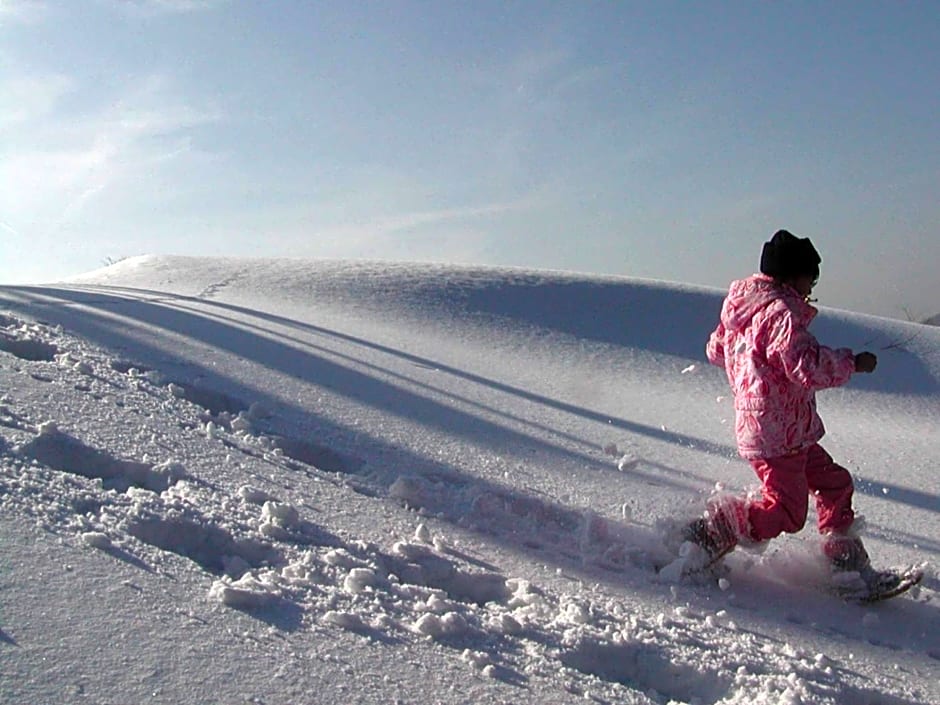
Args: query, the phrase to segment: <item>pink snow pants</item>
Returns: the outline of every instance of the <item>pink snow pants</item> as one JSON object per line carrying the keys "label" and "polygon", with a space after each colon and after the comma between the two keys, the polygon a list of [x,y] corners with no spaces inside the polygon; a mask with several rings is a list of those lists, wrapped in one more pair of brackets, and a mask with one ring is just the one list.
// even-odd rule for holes
{"label": "pink snow pants", "polygon": [[852,508],[853,482],[849,472],[834,462],[832,457],[817,444],[797,454],[767,459],[756,459],[749,461],[763,484],[761,499],[748,505],[748,513],[752,540],[763,541],[776,537],[782,532],[795,533],[804,527],[807,517],[809,492],[815,496],[820,533],[843,532],[854,522],[854,512]]}

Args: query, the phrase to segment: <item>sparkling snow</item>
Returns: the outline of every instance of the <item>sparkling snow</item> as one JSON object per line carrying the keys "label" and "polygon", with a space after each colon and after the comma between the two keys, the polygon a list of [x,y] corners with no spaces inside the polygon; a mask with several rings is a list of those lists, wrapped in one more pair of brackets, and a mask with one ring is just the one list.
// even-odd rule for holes
{"label": "sparkling snow", "polygon": [[940,329],[825,309],[813,327],[823,342],[875,351],[880,357],[878,372],[819,396],[830,452],[854,472],[868,547],[877,565],[928,563],[925,583],[904,597],[866,608],[827,594],[828,577],[812,530],[730,555],[720,576],[690,581],[669,568],[680,554],[669,527],[699,511],[708,492],[753,490],[749,467],[735,456],[729,420],[733,414],[722,373],[704,363],[702,347],[719,311],[721,292],[665,283],[519,270],[407,264],[142,257],[55,286],[0,288],[0,702],[474,703],[915,704],[940,702],[940,642],[936,564],[940,554]]}

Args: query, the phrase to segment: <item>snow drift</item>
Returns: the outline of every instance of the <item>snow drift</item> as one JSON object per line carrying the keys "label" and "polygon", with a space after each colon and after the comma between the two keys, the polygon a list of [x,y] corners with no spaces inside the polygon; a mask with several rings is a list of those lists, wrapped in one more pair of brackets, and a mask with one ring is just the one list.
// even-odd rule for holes
{"label": "snow drift", "polygon": [[[57,286],[0,288],[0,524],[4,550],[0,571],[0,700],[22,703],[87,699],[104,702],[364,702],[907,703],[939,702],[936,572],[912,595],[867,610],[831,598],[811,530],[775,542],[761,553],[737,552],[717,585],[669,581],[653,569],[670,557],[662,520],[692,515],[716,484],[736,490],[753,486],[748,467],[734,456],[726,382],[703,361],[703,344],[716,320],[722,292],[659,282],[520,270],[405,264],[148,257],[128,260]],[[823,342],[877,352],[879,373],[819,397],[830,451],[854,471],[872,558],[882,564],[936,561],[940,550],[940,485],[934,468],[940,388],[940,330],[826,309],[813,327]]]}

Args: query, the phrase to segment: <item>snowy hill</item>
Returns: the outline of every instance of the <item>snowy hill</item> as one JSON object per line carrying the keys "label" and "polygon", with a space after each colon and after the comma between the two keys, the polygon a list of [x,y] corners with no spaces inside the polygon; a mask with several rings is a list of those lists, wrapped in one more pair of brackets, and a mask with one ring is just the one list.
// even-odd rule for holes
{"label": "snowy hill", "polygon": [[879,372],[819,396],[830,452],[854,471],[870,551],[879,565],[929,561],[926,583],[910,595],[867,609],[827,595],[813,531],[779,539],[762,553],[736,551],[721,585],[670,582],[651,568],[668,557],[658,521],[694,514],[716,482],[734,489],[753,487],[752,471],[735,456],[724,374],[703,362],[702,347],[717,318],[722,292],[657,282],[522,270],[380,263],[143,257],[49,287],[0,287],[0,702],[492,703],[940,703],[937,560],[940,555],[940,481],[935,468],[940,412],[940,330],[837,311],[823,311],[813,328],[824,343],[875,351]]}

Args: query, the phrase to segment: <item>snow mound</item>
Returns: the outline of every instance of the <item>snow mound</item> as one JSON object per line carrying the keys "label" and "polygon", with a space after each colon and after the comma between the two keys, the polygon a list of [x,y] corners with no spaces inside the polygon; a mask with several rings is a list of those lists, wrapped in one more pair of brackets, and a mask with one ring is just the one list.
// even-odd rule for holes
{"label": "snow mound", "polygon": [[[812,533],[777,540],[763,552],[735,550],[717,580],[666,582],[660,572],[678,550],[659,519],[695,515],[718,480],[738,493],[754,480],[735,455],[728,423],[733,416],[722,373],[703,364],[701,347],[717,315],[721,292],[661,283],[532,271],[424,265],[153,257],[126,261],[64,287],[0,292],[0,510],[4,595],[0,643],[10,700],[181,701],[296,702],[318,691],[361,702],[610,702],[719,705],[750,703],[917,703],[937,701],[935,612],[940,584],[932,568],[918,591],[868,611],[829,596]],[[825,310],[818,321],[820,338],[878,350],[882,377],[821,396],[833,451],[866,480],[857,484],[858,501],[869,518],[866,544],[879,564],[937,559],[937,486],[932,469],[940,340],[933,329]],[[95,649],[94,678],[82,656]]]}

